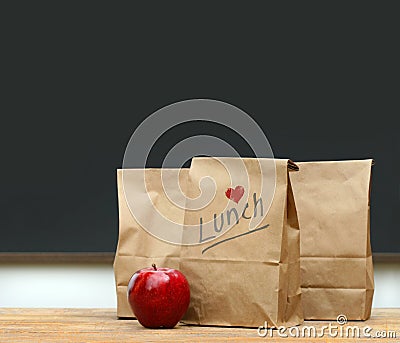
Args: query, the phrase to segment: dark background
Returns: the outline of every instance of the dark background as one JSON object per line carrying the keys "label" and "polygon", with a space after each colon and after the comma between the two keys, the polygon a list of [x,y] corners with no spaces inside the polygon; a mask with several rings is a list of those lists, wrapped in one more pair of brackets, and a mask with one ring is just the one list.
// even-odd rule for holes
{"label": "dark background", "polygon": [[[289,157],[294,161],[374,158],[371,205],[371,233],[374,252],[400,252],[400,232],[396,215],[399,210],[399,105],[399,30],[397,10],[386,3],[329,3],[283,3],[279,9],[275,4],[267,8],[244,2],[240,5],[207,3],[151,3],[145,8],[132,5],[64,2],[64,5],[19,3],[9,8],[2,4],[1,77],[0,252],[111,252],[115,250],[118,232],[118,218],[116,192],[116,169],[121,167],[125,147],[136,126],[155,110],[177,101],[194,98],[211,98],[231,103],[251,115],[266,133],[276,157]],[[150,156],[148,166],[159,167],[166,152],[183,138],[197,134],[212,134],[228,141],[244,156],[251,156],[251,152],[241,139],[227,129],[205,123],[191,123],[174,128],[161,137]]]}

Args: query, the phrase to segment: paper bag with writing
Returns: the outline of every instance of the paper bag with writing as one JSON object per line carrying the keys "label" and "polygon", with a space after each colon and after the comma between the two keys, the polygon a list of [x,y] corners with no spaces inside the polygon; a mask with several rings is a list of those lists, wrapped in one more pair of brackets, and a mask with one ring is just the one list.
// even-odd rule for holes
{"label": "paper bag with writing", "polygon": [[[126,199],[136,202],[139,207],[136,216],[144,216],[145,220],[152,221],[151,225],[167,231],[174,229],[173,223],[183,223],[184,217],[184,209],[174,206],[164,193],[161,175],[161,169],[126,169],[117,171],[118,198],[119,212],[119,237],[114,264],[114,268],[117,296],[117,317],[134,317],[127,300],[127,285],[132,275],[138,270],[150,266],[154,263],[159,266],[166,266],[172,268],[178,268],[178,263],[180,252],[180,246],[168,243],[147,232],[138,222],[132,214]],[[163,169],[164,177],[163,181],[166,186],[173,185],[172,191],[181,192],[175,179],[176,170]],[[184,192],[188,169],[181,169],[179,174],[182,191]],[[170,225],[166,220],[157,225],[157,218],[152,205],[163,215],[171,221]],[[143,174],[145,178],[147,192],[142,190]],[[152,204],[148,204],[148,197],[151,197]]]}
{"label": "paper bag with writing", "polygon": [[354,161],[298,162],[300,171],[290,174],[298,215],[301,233],[301,257],[302,299],[305,319],[336,319],[339,314],[345,314],[349,320],[364,320],[370,317],[374,288],[373,269],[370,240],[370,184],[372,160],[358,160]]}
{"label": "paper bag with writing", "polygon": [[[187,194],[192,198],[207,194],[207,186],[216,191],[212,200],[207,206],[196,210],[185,210],[185,224],[197,226],[197,238],[200,245],[182,246],[180,255],[179,268],[186,276],[191,288],[191,301],[187,312],[183,319],[184,323],[212,325],[258,327],[267,321],[269,326],[296,325],[302,322],[299,253],[299,231],[295,205],[288,176],[288,169],[298,169],[293,162],[286,160],[276,160],[273,164],[270,159],[232,158],[193,158],[187,181]],[[265,187],[274,177],[276,171],[276,190],[267,187],[265,192],[261,197],[259,185],[263,182]],[[211,177],[216,185],[205,182],[206,177]],[[249,230],[250,221],[256,222],[256,226]],[[247,172],[238,172],[243,164]],[[233,224],[231,228],[221,235],[217,235],[225,231],[226,227]],[[262,173],[259,167],[259,162],[263,168]],[[268,204],[272,199],[272,203],[269,209]],[[231,178],[236,180],[232,185]],[[221,162],[227,166],[228,172]],[[188,235],[194,232],[188,230]]]}

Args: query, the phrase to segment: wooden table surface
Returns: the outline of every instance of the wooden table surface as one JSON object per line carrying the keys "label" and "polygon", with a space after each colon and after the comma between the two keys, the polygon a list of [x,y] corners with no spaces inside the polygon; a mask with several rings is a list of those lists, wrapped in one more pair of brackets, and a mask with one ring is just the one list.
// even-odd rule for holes
{"label": "wooden table surface", "polygon": [[[371,319],[365,322],[353,321],[343,325],[345,337],[346,327],[357,325],[360,329],[362,337],[362,330],[369,325],[371,335],[381,334],[395,332],[397,338],[367,338],[361,339],[331,338],[326,331],[324,337],[309,338],[305,330],[305,337],[295,338],[291,337],[279,338],[277,330],[273,330],[275,336],[260,337],[255,328],[206,327],[179,325],[173,329],[160,329],[156,330],[143,328],[136,320],[117,320],[115,309],[18,309],[0,308],[0,342],[149,342],[153,341],[174,342],[197,342],[201,341],[234,342],[264,341],[269,342],[277,341],[290,342],[338,342],[342,341],[385,342],[400,342],[400,309],[374,309]],[[339,325],[334,321],[308,321],[302,326],[297,327],[301,333],[304,325],[316,327],[318,333],[323,325]]]}

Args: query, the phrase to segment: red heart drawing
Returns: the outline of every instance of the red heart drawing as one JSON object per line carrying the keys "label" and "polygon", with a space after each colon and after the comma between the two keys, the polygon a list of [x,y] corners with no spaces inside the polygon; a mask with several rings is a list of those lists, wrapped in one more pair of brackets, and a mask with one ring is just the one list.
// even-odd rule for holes
{"label": "red heart drawing", "polygon": [[226,197],[231,200],[232,200],[237,203],[239,202],[242,197],[244,193],[244,187],[240,186],[236,186],[235,189],[231,188],[228,188],[225,193]]}

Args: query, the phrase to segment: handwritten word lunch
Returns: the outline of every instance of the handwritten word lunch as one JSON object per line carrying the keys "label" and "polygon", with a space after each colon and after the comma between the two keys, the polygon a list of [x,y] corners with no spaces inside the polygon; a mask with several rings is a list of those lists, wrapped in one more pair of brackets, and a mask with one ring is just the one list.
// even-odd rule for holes
{"label": "handwritten word lunch", "polygon": [[232,223],[238,224],[242,218],[248,220],[255,218],[258,216],[264,217],[264,211],[263,202],[261,197],[257,199],[256,192],[253,195],[253,211],[251,214],[249,207],[249,202],[246,203],[243,210],[239,216],[238,210],[235,208],[228,209],[227,211],[222,213],[218,216],[215,213],[213,216],[213,230],[209,230],[208,234],[204,232],[203,223],[203,219],[204,218],[200,217],[199,230],[199,243],[202,243],[212,239],[216,238],[216,234],[223,232],[225,228],[229,228]]}

